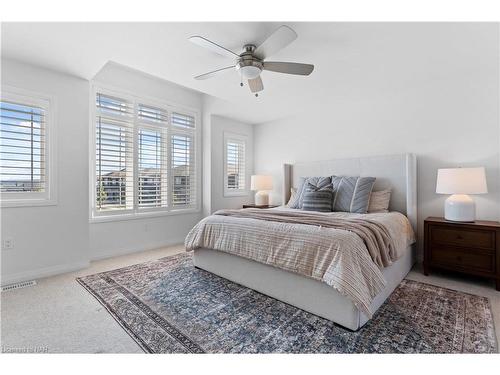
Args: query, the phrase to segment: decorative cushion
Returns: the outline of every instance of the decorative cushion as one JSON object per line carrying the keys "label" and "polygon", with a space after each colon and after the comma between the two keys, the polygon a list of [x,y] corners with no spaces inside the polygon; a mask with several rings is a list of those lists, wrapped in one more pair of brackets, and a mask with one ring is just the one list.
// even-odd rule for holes
{"label": "decorative cushion", "polygon": [[297,189],[295,188],[291,188],[290,191],[290,197],[286,205],[284,206],[289,208],[297,199]]}
{"label": "decorative cushion", "polygon": [[308,183],[306,185],[306,190],[303,195],[302,210],[311,211],[328,212],[332,212],[333,188],[331,184],[325,185],[327,186],[318,187],[312,184]]}
{"label": "decorative cushion", "polygon": [[349,212],[354,213],[367,213],[370,196],[376,179],[373,177],[361,177],[339,176],[332,176],[332,183],[334,192],[333,211]]}
{"label": "decorative cushion", "polygon": [[368,208],[368,213],[373,213],[388,212],[390,202],[391,194],[391,189],[386,189],[379,191],[374,191],[370,194],[370,198]]}
{"label": "decorative cushion", "polygon": [[297,197],[296,201],[291,204],[290,208],[302,209],[302,204],[303,196],[307,187],[307,183],[320,188],[328,185],[332,182],[330,177],[300,177],[299,184],[297,190]]}

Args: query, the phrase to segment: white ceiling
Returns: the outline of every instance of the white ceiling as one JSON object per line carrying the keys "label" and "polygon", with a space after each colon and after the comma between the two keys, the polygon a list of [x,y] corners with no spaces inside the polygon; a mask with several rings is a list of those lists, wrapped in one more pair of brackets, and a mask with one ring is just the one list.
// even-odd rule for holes
{"label": "white ceiling", "polygon": [[[331,100],[356,97],[359,93],[376,95],[382,90],[396,90],[447,74],[466,73],[470,66],[478,67],[469,43],[462,43],[471,38],[479,40],[492,37],[491,24],[355,23],[285,23],[298,33],[297,40],[268,60],[315,63],[315,71],[308,77],[292,76],[269,72],[262,73],[265,89],[257,99],[249,92],[248,87],[240,88],[239,75],[233,70],[219,77],[204,81],[195,81],[193,76],[230,65],[232,61],[196,46],[186,40],[193,35],[202,35],[238,53],[245,43],[259,44],[282,23],[240,23],[2,23],[2,56],[35,64],[90,80],[109,60],[220,98],[217,109],[221,114],[252,123],[258,123],[289,116],[318,104],[325,105],[324,98]],[[450,61],[450,51],[454,58]]]}

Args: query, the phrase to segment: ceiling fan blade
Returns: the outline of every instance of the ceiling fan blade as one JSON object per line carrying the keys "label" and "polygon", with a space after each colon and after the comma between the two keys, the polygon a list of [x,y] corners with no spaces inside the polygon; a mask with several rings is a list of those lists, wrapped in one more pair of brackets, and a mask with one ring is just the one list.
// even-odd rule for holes
{"label": "ceiling fan blade", "polygon": [[264,88],[262,80],[260,76],[257,76],[259,77],[253,79],[249,79],[248,82],[250,89],[252,93],[256,93],[262,91]]}
{"label": "ceiling fan blade", "polygon": [[261,59],[264,59],[268,57],[282,49],[292,42],[297,38],[296,32],[288,26],[282,25],[272,34],[259,46],[258,46],[254,52],[254,55]]}
{"label": "ceiling fan blade", "polygon": [[263,69],[265,70],[272,71],[282,73],[298,75],[309,75],[314,69],[314,65],[310,64],[295,63],[289,62],[263,62]]}
{"label": "ceiling fan blade", "polygon": [[236,68],[234,66],[231,66],[223,68],[213,71],[200,75],[193,77],[197,80],[203,80],[214,77],[215,76],[227,70],[232,68],[232,69]]}
{"label": "ceiling fan blade", "polygon": [[190,39],[188,40],[197,45],[210,50],[220,55],[231,58],[237,58],[240,56],[235,53],[201,36],[193,36],[189,38]]}

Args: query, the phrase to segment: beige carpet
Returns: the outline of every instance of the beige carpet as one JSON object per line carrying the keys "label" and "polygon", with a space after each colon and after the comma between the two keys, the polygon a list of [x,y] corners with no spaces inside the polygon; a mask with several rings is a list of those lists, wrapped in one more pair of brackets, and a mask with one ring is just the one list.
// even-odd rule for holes
{"label": "beige carpet", "polygon": [[[75,280],[75,278],[167,256],[183,251],[183,247],[179,245],[95,262],[88,269],[38,280],[38,286],[1,293],[1,345],[3,349],[16,348],[41,348],[51,352],[66,352],[89,353],[110,352],[143,353],[140,348],[94,298],[87,293]],[[426,278],[417,267],[407,278],[483,296],[490,298],[496,326],[497,342],[500,342],[500,292],[495,291],[492,283],[474,278],[460,278],[446,274],[435,274]]]}

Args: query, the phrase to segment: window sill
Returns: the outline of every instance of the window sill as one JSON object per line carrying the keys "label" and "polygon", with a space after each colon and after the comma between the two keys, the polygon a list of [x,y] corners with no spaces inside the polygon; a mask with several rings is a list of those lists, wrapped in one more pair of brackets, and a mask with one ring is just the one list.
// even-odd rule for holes
{"label": "window sill", "polygon": [[0,207],[3,208],[28,207],[33,207],[52,206],[57,205],[57,200],[53,199],[46,199],[43,198],[39,199],[10,199],[0,200]]}
{"label": "window sill", "polygon": [[94,224],[109,222],[135,220],[164,217],[188,214],[201,213],[201,210],[198,208],[191,208],[187,209],[182,209],[166,211],[155,211],[132,213],[94,216],[89,219],[89,223]]}
{"label": "window sill", "polygon": [[248,196],[251,194],[247,191],[230,191],[232,192],[227,191],[225,192],[224,193],[224,197],[226,198],[235,197],[239,197]]}

